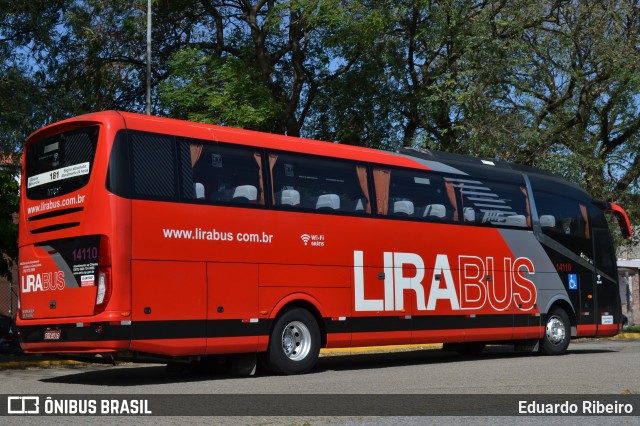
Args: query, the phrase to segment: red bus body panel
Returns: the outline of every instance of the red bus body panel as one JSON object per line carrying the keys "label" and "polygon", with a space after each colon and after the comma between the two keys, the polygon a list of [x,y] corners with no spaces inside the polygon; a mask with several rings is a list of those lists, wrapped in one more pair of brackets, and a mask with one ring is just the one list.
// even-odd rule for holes
{"label": "red bus body panel", "polygon": [[[337,215],[126,199],[106,191],[105,182],[113,141],[118,131],[129,129],[278,150],[424,170],[429,167],[410,158],[374,150],[125,113],[104,112],[71,119],[35,132],[26,144],[61,131],[93,123],[101,127],[90,183],[76,192],[44,201],[23,198],[20,207],[20,279],[31,275],[48,276],[59,271],[46,249],[39,243],[82,235],[108,236],[110,246],[112,287],[106,310],[94,315],[96,286],[60,290],[21,292],[21,315],[17,321],[27,339],[22,344],[26,352],[93,353],[131,352],[169,356],[189,356],[266,351],[271,323],[286,306],[305,306],[318,317],[327,347],[340,347],[442,342],[539,340],[545,332],[542,318],[548,307],[535,303],[546,288],[539,287],[539,277],[557,272],[553,265],[520,256],[501,230],[494,228]],[[575,336],[615,335],[620,324],[603,325],[576,325]],[[71,206],[83,209],[68,214],[31,220],[35,214],[59,212]],[[518,232],[523,246],[539,244],[530,229]],[[46,329],[62,335],[61,340],[48,341],[32,337]],[[62,221],[78,225],[49,232],[38,232]],[[359,304],[382,309],[355,309]]]}

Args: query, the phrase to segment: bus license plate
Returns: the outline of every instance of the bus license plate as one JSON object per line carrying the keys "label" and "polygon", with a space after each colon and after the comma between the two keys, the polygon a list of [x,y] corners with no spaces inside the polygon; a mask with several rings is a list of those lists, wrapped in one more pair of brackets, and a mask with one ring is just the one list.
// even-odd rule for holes
{"label": "bus license plate", "polygon": [[44,334],[44,340],[59,340],[61,335],[61,330],[57,329],[55,330],[46,330]]}

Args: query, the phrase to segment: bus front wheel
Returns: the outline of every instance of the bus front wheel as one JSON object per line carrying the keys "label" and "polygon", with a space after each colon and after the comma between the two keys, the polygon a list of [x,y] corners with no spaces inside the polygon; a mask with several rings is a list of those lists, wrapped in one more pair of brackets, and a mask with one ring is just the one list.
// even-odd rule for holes
{"label": "bus front wheel", "polygon": [[277,318],[271,333],[266,359],[268,366],[277,374],[301,374],[310,371],[316,364],[319,354],[321,337],[319,327],[313,315],[303,308],[295,308],[285,312]]}
{"label": "bus front wheel", "polygon": [[549,313],[545,328],[545,332],[540,345],[540,350],[543,354],[550,355],[558,355],[566,352],[568,346],[570,341],[570,322],[567,313],[561,308],[555,308]]}

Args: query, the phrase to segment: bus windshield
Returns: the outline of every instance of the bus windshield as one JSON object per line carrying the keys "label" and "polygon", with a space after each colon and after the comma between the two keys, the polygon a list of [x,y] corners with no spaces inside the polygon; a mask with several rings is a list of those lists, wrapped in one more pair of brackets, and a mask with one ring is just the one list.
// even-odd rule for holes
{"label": "bus windshield", "polygon": [[79,189],[88,183],[93,162],[98,138],[98,126],[92,126],[57,134],[41,140],[31,145],[26,154],[26,194],[29,199],[38,200],[64,195]]}

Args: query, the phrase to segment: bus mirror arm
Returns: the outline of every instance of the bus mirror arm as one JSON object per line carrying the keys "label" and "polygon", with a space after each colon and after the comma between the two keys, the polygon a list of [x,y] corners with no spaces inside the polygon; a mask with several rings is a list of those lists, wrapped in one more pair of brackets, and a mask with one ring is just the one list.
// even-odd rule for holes
{"label": "bus mirror arm", "polygon": [[617,220],[621,230],[622,235],[625,239],[630,237],[632,233],[632,228],[627,213],[619,206],[614,203],[609,203],[609,209],[615,216]]}

